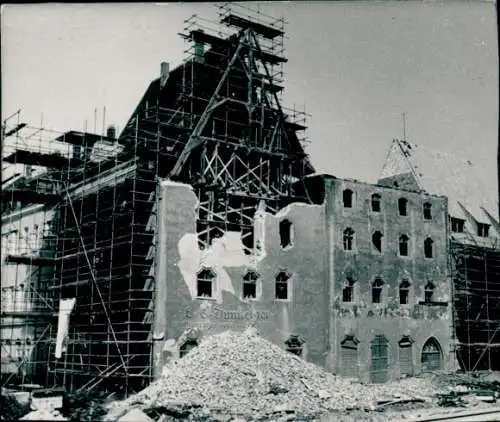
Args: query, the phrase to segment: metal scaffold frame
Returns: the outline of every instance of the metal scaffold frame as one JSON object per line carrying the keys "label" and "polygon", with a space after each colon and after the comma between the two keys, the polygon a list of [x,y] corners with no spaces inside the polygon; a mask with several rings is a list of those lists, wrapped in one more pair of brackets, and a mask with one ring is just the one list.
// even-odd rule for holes
{"label": "metal scaffold frame", "polygon": [[[98,387],[109,390],[137,391],[151,381],[153,366],[153,317],[155,294],[155,250],[157,219],[158,180],[169,179],[192,185],[199,199],[196,211],[199,248],[209,248],[213,240],[228,231],[240,231],[245,253],[254,253],[253,218],[256,210],[263,205],[268,212],[275,213],[292,202],[311,202],[303,177],[314,172],[303,147],[306,113],[281,107],[284,54],[284,19],[275,19],[258,12],[236,10],[242,5],[220,6],[218,23],[194,19],[187,20],[183,37],[187,43],[186,58],[182,65],[153,81],[119,137],[76,131],[61,133],[22,126],[16,131],[2,130],[13,142],[2,160],[15,167],[24,165],[24,175],[12,181],[5,191],[3,206],[8,213],[22,212],[34,204],[51,213],[51,245],[47,261],[30,259],[34,266],[51,269],[40,273],[45,299],[56,311],[61,299],[76,298],[62,359],[54,359],[55,325],[44,343],[47,384],[63,385],[72,390],[88,390]],[[27,258],[18,258],[15,265],[25,265]],[[41,135],[38,143],[29,142],[32,136]]]}

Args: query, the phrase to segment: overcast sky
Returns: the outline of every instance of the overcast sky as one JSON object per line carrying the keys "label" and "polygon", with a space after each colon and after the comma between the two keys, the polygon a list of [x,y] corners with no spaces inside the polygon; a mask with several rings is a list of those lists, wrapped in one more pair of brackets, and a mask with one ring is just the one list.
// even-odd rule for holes
{"label": "overcast sky", "polygon": [[[317,171],[374,182],[378,177],[392,139],[402,136],[402,112],[407,115],[407,139],[411,142],[468,158],[484,170],[484,176],[496,187],[497,124],[498,118],[498,62],[495,7],[492,1],[351,1],[345,2],[252,3],[252,7],[259,5],[262,11],[287,20],[286,56],[284,106],[303,105],[312,116],[308,122],[309,152]],[[183,21],[193,14],[211,19],[218,17],[214,5],[201,3],[172,3],[168,4],[4,5],[2,11],[2,110],[4,117],[21,107],[23,120],[33,125],[40,125],[42,112],[44,125],[57,130],[83,130],[85,119],[90,130],[94,128],[94,109],[98,108],[97,128],[102,129],[102,108],[106,105],[106,124],[116,124],[120,131],[151,80],[159,76],[161,60],[178,65],[183,58],[184,42],[177,34],[183,30]]]}

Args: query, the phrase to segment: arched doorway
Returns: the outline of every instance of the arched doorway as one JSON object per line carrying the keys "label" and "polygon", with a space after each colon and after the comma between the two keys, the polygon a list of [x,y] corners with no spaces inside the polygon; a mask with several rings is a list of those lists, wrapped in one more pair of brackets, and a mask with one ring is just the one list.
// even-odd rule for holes
{"label": "arched doorway", "polygon": [[388,379],[388,342],[384,335],[376,335],[371,343],[371,383],[385,383]]}
{"label": "arched doorway", "polygon": [[341,343],[341,359],[340,372],[342,376],[350,378],[358,378],[358,345],[359,341],[352,335],[347,335]]}
{"label": "arched doorway", "polygon": [[413,375],[413,362],[412,349],[413,339],[406,335],[398,342],[399,348],[399,353],[400,375],[403,376],[409,376]]}
{"label": "arched doorway", "polygon": [[422,349],[421,361],[422,371],[426,372],[438,370],[442,369],[443,363],[442,352],[441,347],[439,343],[435,338],[432,337],[427,340]]}

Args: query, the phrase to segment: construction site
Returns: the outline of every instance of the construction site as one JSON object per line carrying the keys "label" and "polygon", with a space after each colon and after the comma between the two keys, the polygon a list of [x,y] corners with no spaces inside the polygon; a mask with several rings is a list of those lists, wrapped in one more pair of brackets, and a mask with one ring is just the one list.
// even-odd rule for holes
{"label": "construction site", "polygon": [[441,371],[470,373],[500,371],[500,235],[498,200],[477,204],[419,179],[436,166],[420,164],[416,173],[411,160],[419,153],[404,140],[395,141],[378,183],[370,184],[316,173],[306,151],[306,112],[283,107],[285,21],[233,4],[219,7],[217,23],[197,17],[186,20],[183,34],[186,56],[182,64],[173,68],[164,61],[120,134],[114,126],[103,127],[101,133],[71,130],[61,133],[24,122],[21,109],[5,119],[2,126],[2,245],[1,386],[36,384],[47,388],[62,387],[68,392],[104,391],[127,397],[145,389],[162,376],[162,367],[190,355],[205,339],[228,330],[242,332],[255,326],[265,340],[340,377],[381,384]]}

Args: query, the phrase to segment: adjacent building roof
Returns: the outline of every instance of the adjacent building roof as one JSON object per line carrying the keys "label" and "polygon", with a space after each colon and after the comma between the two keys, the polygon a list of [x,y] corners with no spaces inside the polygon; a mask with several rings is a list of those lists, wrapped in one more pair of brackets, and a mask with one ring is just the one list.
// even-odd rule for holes
{"label": "adjacent building roof", "polygon": [[379,184],[398,184],[402,187],[410,188],[448,197],[448,210],[451,217],[459,218],[471,222],[489,224],[495,232],[493,236],[500,237],[498,218],[498,205],[497,191],[491,182],[485,181],[481,171],[481,167],[466,159],[459,158],[449,153],[439,152],[400,140],[394,140],[392,144],[383,167]]}

